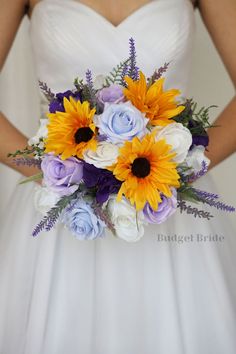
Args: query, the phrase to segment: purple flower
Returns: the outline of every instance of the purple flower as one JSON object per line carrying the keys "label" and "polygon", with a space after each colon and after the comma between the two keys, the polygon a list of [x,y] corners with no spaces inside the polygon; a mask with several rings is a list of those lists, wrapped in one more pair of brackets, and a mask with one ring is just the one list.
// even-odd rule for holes
{"label": "purple flower", "polygon": [[93,165],[86,163],[84,163],[83,174],[83,180],[87,188],[91,188],[95,187],[96,189],[96,199],[99,204],[101,204],[108,200],[110,194],[116,194],[120,188],[122,182],[116,179],[113,174],[109,171],[104,169],[97,168]]}
{"label": "purple flower", "polygon": [[[207,147],[209,143],[209,138],[206,130],[202,127],[202,123],[197,121],[193,119],[190,119],[188,123],[188,128],[191,132],[192,136],[192,144],[190,148],[191,150],[194,146],[195,145],[203,145],[201,146]],[[197,129],[198,133],[194,133],[194,129]]]}
{"label": "purple flower", "polygon": [[209,143],[209,138],[207,134],[205,135],[193,135],[192,140],[192,144],[190,148],[191,150],[194,146],[195,145],[201,145],[205,147],[207,147]]}
{"label": "purple flower", "polygon": [[146,220],[148,223],[157,224],[163,223],[165,221],[176,211],[177,205],[177,194],[176,190],[172,188],[172,197],[168,198],[163,195],[162,196],[162,201],[158,206],[158,210],[154,211],[148,203],[145,206],[143,210],[144,216]]}
{"label": "purple flower", "polygon": [[70,90],[68,90],[62,93],[58,93],[56,94],[56,98],[54,98],[51,102],[49,106],[49,109],[50,113],[56,113],[54,112],[59,111],[63,112],[65,111],[64,107],[63,102],[64,97],[66,97],[68,100],[70,96],[71,96],[76,99],[79,100],[81,99],[81,96],[79,92],[73,92]]}
{"label": "purple flower", "polygon": [[43,180],[45,184],[49,189],[62,196],[65,195],[70,195],[75,192],[78,188],[78,184],[81,182],[83,174],[83,162],[79,160],[74,157],[69,158],[65,160],[61,160],[60,157],[56,156],[52,154],[46,154],[42,160],[41,167],[43,174]]}
{"label": "purple flower", "polygon": [[69,210],[64,213],[62,217],[62,222],[64,222],[69,229],[76,238],[80,240],[92,240],[104,236],[105,223],[95,215],[94,211],[89,203],[82,200],[78,200],[73,206],[72,210]]}
{"label": "purple flower", "polygon": [[115,84],[113,84],[108,87],[106,87],[98,91],[97,96],[99,102],[103,104],[108,103],[119,103],[123,101],[124,100],[123,89],[123,88]]}
{"label": "purple flower", "polygon": [[128,75],[134,80],[138,80],[139,76],[139,69],[136,64],[136,53],[135,42],[133,38],[131,37],[129,40],[129,45],[130,53],[129,57],[130,61],[130,65]]}

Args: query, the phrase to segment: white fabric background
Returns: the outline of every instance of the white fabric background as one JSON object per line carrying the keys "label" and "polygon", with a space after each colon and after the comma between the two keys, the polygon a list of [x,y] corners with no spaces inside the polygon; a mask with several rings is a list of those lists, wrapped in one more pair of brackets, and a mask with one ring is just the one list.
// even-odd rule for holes
{"label": "white fabric background", "polygon": [[[32,135],[37,127],[37,121],[39,114],[37,90],[37,84],[34,73],[34,69],[28,35],[28,20],[25,18],[18,33],[0,77],[0,105],[1,109],[14,124],[28,136]],[[193,72],[190,90],[192,96],[198,101],[200,105],[206,105],[217,104],[219,108],[212,110],[212,119],[214,119],[229,101],[234,93],[233,86],[202,22],[198,13],[196,11],[197,25],[196,39],[194,49]],[[235,154],[213,169],[211,173],[217,185],[218,191],[226,202],[236,205],[236,189],[235,185],[236,163],[236,154]],[[0,214],[10,201],[10,197],[16,187],[16,183],[20,176],[15,172],[4,166],[0,166]],[[236,215],[231,215],[232,220],[236,230]]]}

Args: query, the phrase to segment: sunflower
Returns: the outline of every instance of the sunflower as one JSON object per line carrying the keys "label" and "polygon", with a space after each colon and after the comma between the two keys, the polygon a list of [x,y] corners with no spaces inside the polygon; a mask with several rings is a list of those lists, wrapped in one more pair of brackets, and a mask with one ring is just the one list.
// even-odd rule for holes
{"label": "sunflower", "polygon": [[175,100],[175,96],[179,95],[180,91],[176,89],[166,90],[168,91],[163,91],[164,78],[157,79],[148,89],[145,76],[140,70],[140,80],[134,80],[127,76],[123,77],[128,86],[128,87],[123,90],[125,97],[132,102],[132,104],[142,112],[146,114],[146,117],[148,117],[151,125],[159,125],[164,126],[169,124],[174,121],[170,119],[180,114],[184,110],[185,106],[178,106]]}
{"label": "sunflower", "polygon": [[117,179],[123,182],[118,193],[117,200],[120,201],[123,195],[130,200],[131,204],[135,206],[137,210],[142,210],[147,201],[154,210],[158,210],[158,203],[162,201],[160,193],[162,193],[167,197],[172,197],[171,187],[179,187],[179,176],[176,169],[177,164],[172,161],[173,157],[177,154],[169,152],[172,148],[172,146],[167,144],[164,139],[157,141],[155,141],[154,133],[146,135],[142,140],[136,137],[131,141],[126,141],[124,145],[120,148],[117,163],[109,167]]}
{"label": "sunflower", "polygon": [[61,154],[61,158],[64,160],[72,156],[83,157],[83,151],[86,149],[96,150],[97,142],[95,138],[96,128],[93,122],[93,117],[95,113],[96,109],[90,109],[88,100],[81,103],[82,102],[74,100],[72,96],[68,99],[64,96],[63,103],[66,112],[57,111],[54,113],[48,113],[49,123],[47,126],[48,130],[48,135],[45,141],[45,153],[52,152],[57,154]]}

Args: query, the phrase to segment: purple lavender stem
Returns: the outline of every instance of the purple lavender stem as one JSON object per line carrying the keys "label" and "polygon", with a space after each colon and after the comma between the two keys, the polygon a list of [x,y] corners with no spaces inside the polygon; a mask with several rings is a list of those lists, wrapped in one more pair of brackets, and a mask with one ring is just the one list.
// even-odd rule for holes
{"label": "purple lavender stem", "polygon": [[133,80],[138,80],[139,74],[139,69],[136,65],[136,53],[135,42],[133,38],[132,37],[129,39],[129,43],[130,61],[130,65],[129,69],[128,74]]}
{"label": "purple lavender stem", "polygon": [[106,212],[102,210],[101,206],[94,202],[92,205],[92,207],[97,216],[103,221],[104,221],[107,227],[114,233],[115,233],[115,228],[109,217],[106,213]]}
{"label": "purple lavender stem", "polygon": [[183,200],[178,200],[178,202],[177,206],[180,210],[181,214],[184,210],[187,214],[190,214],[194,216],[195,217],[204,218],[208,220],[214,216],[210,214],[210,213],[206,211],[200,210],[198,208],[187,205],[185,201]]}
{"label": "purple lavender stem", "polygon": [[41,165],[41,161],[39,158],[39,160],[32,158],[22,158],[24,157],[20,158],[13,159],[13,163],[17,165],[17,166],[22,165],[24,165],[30,167],[32,166],[37,167],[40,169]]}
{"label": "purple lavender stem", "polygon": [[127,87],[127,83],[125,82],[124,78],[128,73],[128,69],[129,67],[127,63],[126,63],[123,68],[121,75],[121,81],[123,86]]}
{"label": "purple lavender stem", "polygon": [[194,191],[200,199],[218,199],[219,197],[219,195],[217,194],[212,193],[205,191],[200,190],[195,188],[193,188]]}
{"label": "purple lavender stem", "polygon": [[167,70],[170,63],[166,63],[157,70],[155,70],[154,74],[149,78],[148,83],[152,84],[153,83],[157,80],[161,78],[162,76]]}
{"label": "purple lavender stem", "polygon": [[45,96],[48,100],[50,102],[55,98],[55,94],[52,92],[50,88],[48,88],[47,84],[39,80],[38,83],[39,81],[39,86],[42,91],[43,92]]}
{"label": "purple lavender stem", "polygon": [[212,206],[219,210],[222,210],[228,212],[235,212],[235,207],[228,205],[223,202],[214,200],[215,199],[206,199],[206,200],[202,202],[205,203],[209,205],[210,206]]}
{"label": "purple lavender stem", "polygon": [[196,180],[206,174],[208,170],[208,167],[205,161],[202,161],[202,166],[201,170],[197,171],[199,172],[194,173],[188,177],[188,182],[191,183],[195,182]]}
{"label": "purple lavender stem", "polygon": [[91,70],[88,69],[86,72],[86,82],[88,86],[92,91],[93,88],[93,83],[92,74]]}

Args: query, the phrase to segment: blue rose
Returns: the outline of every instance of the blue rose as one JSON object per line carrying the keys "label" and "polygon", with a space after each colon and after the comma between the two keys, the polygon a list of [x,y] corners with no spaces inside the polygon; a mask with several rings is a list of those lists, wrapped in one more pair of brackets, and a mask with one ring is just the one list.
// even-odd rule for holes
{"label": "blue rose", "polygon": [[95,215],[93,210],[90,204],[82,200],[78,200],[71,210],[71,208],[63,214],[62,220],[66,225],[75,237],[80,240],[92,240],[104,236],[105,223]]}
{"label": "blue rose", "polygon": [[114,104],[105,103],[105,108],[103,113],[99,116],[97,116],[96,124],[99,129],[99,134],[106,135],[108,141],[110,141],[113,143],[122,143],[125,141],[130,141],[136,136],[142,138],[147,132],[146,126],[149,120],[135,107],[134,107],[130,101],[124,103]]}

